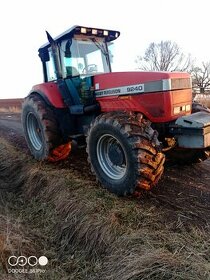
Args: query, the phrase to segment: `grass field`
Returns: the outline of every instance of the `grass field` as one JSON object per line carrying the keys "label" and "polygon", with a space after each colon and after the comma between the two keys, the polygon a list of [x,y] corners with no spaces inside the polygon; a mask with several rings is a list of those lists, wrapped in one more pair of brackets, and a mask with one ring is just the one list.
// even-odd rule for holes
{"label": "grass field", "polygon": [[[208,220],[202,220],[199,211],[210,211],[208,207],[203,210],[201,204],[197,210],[192,193],[192,207],[187,210],[183,199],[183,208],[179,205],[175,206],[169,201],[163,199],[161,203],[156,203],[156,196],[151,194],[152,199],[148,199],[148,194],[142,193],[141,198],[119,198],[103,189],[86,170],[81,174],[79,164],[76,169],[64,163],[55,165],[37,162],[28,155],[12,145],[0,137],[0,280],[16,279],[53,280],[130,280],[155,279],[206,280],[210,279],[210,229]],[[8,274],[8,259],[10,255],[41,256],[46,256],[49,260],[44,273],[22,274]],[[22,99],[15,103],[0,100],[0,109],[4,112],[20,112]],[[170,185],[177,197],[182,195],[176,190],[177,184],[177,178],[172,176],[169,181]],[[210,107],[206,100],[199,100]],[[170,212],[166,205],[171,206]],[[191,176],[197,176],[196,172]]]}
{"label": "grass field", "polygon": [[[1,188],[0,197],[0,256],[2,265],[0,271],[2,280],[16,279],[75,280],[112,280],[173,279],[210,279],[210,250],[209,223],[195,225],[191,220],[182,218],[180,213],[175,207],[173,216],[166,217],[166,211],[163,205],[155,205],[143,195],[141,199],[129,198],[118,198],[100,187],[91,177],[81,178],[79,172],[62,166],[43,163],[38,163],[16,149],[3,139],[0,139],[0,184]],[[45,273],[27,275],[28,279],[18,274],[6,274],[8,267],[7,258],[11,255],[24,255],[47,256],[49,260]]]}
{"label": "grass field", "polygon": [[23,99],[17,98],[19,99],[0,99],[0,112],[6,112],[19,113],[21,110]]}

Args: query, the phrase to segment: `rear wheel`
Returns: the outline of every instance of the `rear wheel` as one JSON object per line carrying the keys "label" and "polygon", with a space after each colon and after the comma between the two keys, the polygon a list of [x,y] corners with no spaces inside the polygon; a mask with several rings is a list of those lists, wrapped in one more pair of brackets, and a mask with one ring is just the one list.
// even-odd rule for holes
{"label": "rear wheel", "polygon": [[148,190],[157,184],[163,172],[164,156],[161,152],[158,151],[159,143],[156,132],[150,127],[150,122],[144,119],[141,114],[128,113],[122,112],[112,112],[98,116],[92,123],[88,132],[87,141],[87,148],[88,158],[93,172],[104,187],[118,195],[122,195],[131,194],[140,188],[146,189]]}
{"label": "rear wheel", "polygon": [[52,110],[43,100],[42,98],[36,95],[31,95],[24,100],[22,111],[22,122],[26,141],[31,152],[35,159],[40,160],[58,161],[63,159],[67,157],[70,151],[71,147],[69,143],[63,143],[61,134],[59,130],[57,122]]}

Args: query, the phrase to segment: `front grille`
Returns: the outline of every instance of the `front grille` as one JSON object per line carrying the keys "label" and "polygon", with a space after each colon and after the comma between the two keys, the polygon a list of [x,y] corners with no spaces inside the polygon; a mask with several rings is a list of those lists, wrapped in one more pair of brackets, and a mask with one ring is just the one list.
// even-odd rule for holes
{"label": "front grille", "polygon": [[174,90],[179,89],[183,89],[192,88],[192,85],[191,78],[178,78],[176,79],[171,79],[171,89]]}

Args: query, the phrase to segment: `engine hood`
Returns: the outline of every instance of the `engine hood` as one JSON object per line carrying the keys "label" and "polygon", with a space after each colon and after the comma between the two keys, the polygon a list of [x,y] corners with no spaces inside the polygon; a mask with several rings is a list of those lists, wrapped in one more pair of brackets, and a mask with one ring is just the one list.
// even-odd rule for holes
{"label": "engine hood", "polygon": [[97,95],[101,95],[105,96],[106,95],[106,90],[112,91],[107,93],[107,94],[111,95],[115,95],[118,93],[125,94],[141,92],[146,92],[165,91],[177,89],[191,88],[191,79],[190,74],[182,72],[140,72],[134,71],[136,72],[117,72],[111,73],[99,74],[94,77],[94,85]]}

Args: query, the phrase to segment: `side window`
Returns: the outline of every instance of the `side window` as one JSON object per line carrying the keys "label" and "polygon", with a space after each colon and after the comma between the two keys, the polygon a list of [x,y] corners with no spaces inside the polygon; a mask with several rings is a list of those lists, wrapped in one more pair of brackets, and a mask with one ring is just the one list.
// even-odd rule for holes
{"label": "side window", "polygon": [[46,62],[47,73],[48,81],[51,81],[56,80],[56,74],[54,65],[51,51],[49,49],[49,54],[50,60]]}

